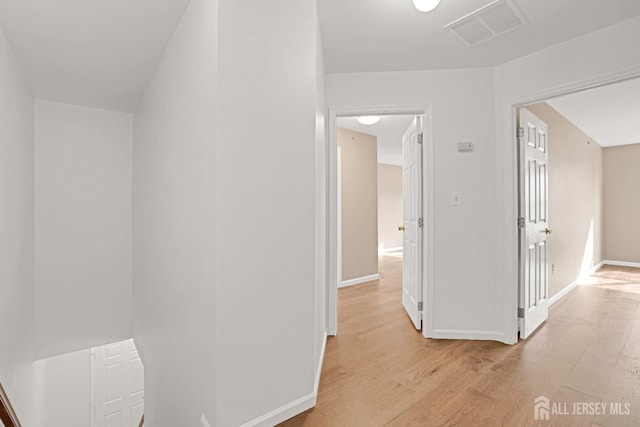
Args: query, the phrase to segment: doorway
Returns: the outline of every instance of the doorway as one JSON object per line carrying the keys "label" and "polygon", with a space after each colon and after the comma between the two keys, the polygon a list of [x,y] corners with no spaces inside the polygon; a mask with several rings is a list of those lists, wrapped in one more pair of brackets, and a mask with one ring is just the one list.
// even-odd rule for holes
{"label": "doorway", "polygon": [[593,274],[604,265],[629,267],[640,266],[640,252],[627,243],[636,240],[633,236],[637,215],[632,213],[640,199],[640,194],[633,185],[625,187],[626,183],[637,182],[637,162],[640,158],[640,133],[631,124],[640,109],[640,79],[630,79],[570,93],[554,95],[518,108],[519,123],[517,128],[519,152],[517,164],[519,169],[519,322],[520,338],[526,338],[547,319],[548,308],[579,285],[587,285],[598,280]]}
{"label": "doorway", "polygon": [[[376,280],[378,273],[362,274],[357,277],[343,277],[343,271],[350,271],[343,267],[342,238],[345,234],[342,229],[342,210],[341,201],[347,200],[348,195],[341,195],[342,186],[340,172],[342,170],[339,139],[339,128],[348,127],[355,122],[357,117],[368,118],[375,116],[388,122],[395,122],[397,127],[404,121],[403,129],[397,137],[401,142],[395,155],[395,162],[403,175],[403,221],[396,225],[394,232],[402,235],[400,243],[392,243],[392,239],[386,243],[375,238],[374,247],[368,247],[369,258],[380,256],[395,257],[395,263],[401,256],[403,282],[398,297],[413,324],[426,338],[431,336],[431,309],[433,302],[429,297],[432,272],[431,267],[433,234],[431,190],[432,157],[431,108],[379,107],[353,109],[330,110],[329,123],[328,202],[328,255],[329,263],[327,298],[328,335],[337,335],[337,318],[338,286],[346,284],[355,284],[362,280]],[[380,158],[388,162],[388,153],[381,147]],[[358,130],[369,131],[364,126],[374,126],[360,124]]]}

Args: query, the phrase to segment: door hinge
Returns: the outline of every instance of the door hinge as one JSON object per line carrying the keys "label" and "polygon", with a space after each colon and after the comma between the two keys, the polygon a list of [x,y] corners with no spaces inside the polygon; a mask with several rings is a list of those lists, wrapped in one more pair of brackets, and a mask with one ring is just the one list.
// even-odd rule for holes
{"label": "door hinge", "polygon": [[518,308],[518,318],[524,318],[524,308]]}
{"label": "door hinge", "polygon": [[422,312],[423,310],[423,302],[418,302],[417,308],[418,306],[418,311]]}
{"label": "door hinge", "polygon": [[524,129],[523,127],[519,127],[517,130],[517,137],[519,138],[523,138],[524,136]]}
{"label": "door hinge", "polygon": [[422,217],[418,219],[418,227],[421,228],[424,226],[424,218]]}
{"label": "door hinge", "polygon": [[423,133],[419,133],[417,137],[417,140],[418,144],[423,144],[423,142],[424,138]]}
{"label": "door hinge", "polygon": [[524,228],[525,226],[525,221],[524,217],[519,217],[517,220],[518,228]]}

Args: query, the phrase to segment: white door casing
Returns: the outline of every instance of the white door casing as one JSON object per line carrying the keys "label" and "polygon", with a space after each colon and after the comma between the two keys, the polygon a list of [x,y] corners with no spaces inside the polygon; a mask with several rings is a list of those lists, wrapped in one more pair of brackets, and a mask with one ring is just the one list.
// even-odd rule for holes
{"label": "white door casing", "polygon": [[520,243],[519,247],[520,269],[520,306],[519,310],[520,324],[520,338],[525,339],[539,327],[548,317],[548,282],[547,241],[549,232],[548,201],[548,128],[544,122],[523,107],[520,112],[519,125],[519,175]]}
{"label": "white door casing", "polygon": [[132,339],[121,342],[107,345],[92,349],[92,400],[93,404],[92,419],[92,427],[137,427],[144,412],[144,368]]}
{"label": "white door casing", "polygon": [[[338,255],[337,260],[337,277],[336,279],[337,287],[340,287],[342,282],[342,206],[342,153],[341,147],[337,147],[337,210],[338,214],[337,219],[337,251]],[[336,334],[337,332],[337,324],[336,326]]]}
{"label": "white door casing", "polygon": [[422,329],[422,333],[425,338],[433,338],[434,270],[434,219],[434,211],[433,188],[434,184],[433,145],[433,106],[429,104],[420,106],[412,105],[401,106],[384,104],[375,106],[343,107],[330,107],[328,111],[329,133],[326,164],[327,170],[327,221],[326,225],[327,233],[327,268],[326,305],[327,334],[331,336],[337,334],[338,264],[338,228],[337,141],[337,117],[396,114],[420,116],[422,127],[426,129],[423,145],[424,155],[421,167],[425,191],[424,198],[420,195],[419,205],[424,208],[424,260],[420,260],[421,275],[423,279],[419,284],[419,290],[424,306],[425,325]]}
{"label": "white door casing", "polygon": [[416,329],[422,329],[420,306],[422,299],[422,262],[422,232],[423,228],[422,207],[422,147],[421,142],[422,122],[421,117],[417,116],[405,133],[402,139],[403,155],[403,266],[402,293],[402,303]]}

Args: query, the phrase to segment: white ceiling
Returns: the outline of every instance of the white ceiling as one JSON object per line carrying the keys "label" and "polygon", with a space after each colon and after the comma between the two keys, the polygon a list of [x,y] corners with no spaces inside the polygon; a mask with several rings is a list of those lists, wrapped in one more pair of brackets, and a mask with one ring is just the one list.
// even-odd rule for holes
{"label": "white ceiling", "polygon": [[387,115],[381,116],[381,121],[374,125],[363,125],[357,122],[357,117],[338,117],[336,123],[337,127],[376,136],[377,137],[378,159],[378,163],[402,166],[402,137],[408,128],[415,116],[411,115]]}
{"label": "white ceiling", "polygon": [[547,101],[553,108],[588,135],[603,147],[640,143],[640,83],[640,79],[634,79],[556,98]]}
{"label": "white ceiling", "polygon": [[491,0],[443,0],[433,12],[421,13],[414,8],[411,0],[318,0],[318,4],[327,71],[331,73],[347,72],[412,70],[491,67],[610,25],[629,19],[640,14],[640,0],[514,0],[516,4],[528,20],[528,24],[514,31],[469,49],[443,26],[491,2]]}
{"label": "white ceiling", "polygon": [[[37,97],[58,101],[109,109],[132,112],[189,0],[0,0],[0,22],[20,61]],[[445,0],[431,13],[416,12],[411,0],[318,0],[318,4],[328,72],[378,71],[486,67],[495,65],[557,43],[627,19],[640,14],[640,0],[514,0],[529,20],[529,24],[508,34],[469,49],[442,26],[488,3],[491,0]]]}
{"label": "white ceiling", "polygon": [[20,61],[37,97],[59,101],[129,112],[133,110],[141,92],[151,76],[171,35],[189,0],[0,0],[0,22]]}

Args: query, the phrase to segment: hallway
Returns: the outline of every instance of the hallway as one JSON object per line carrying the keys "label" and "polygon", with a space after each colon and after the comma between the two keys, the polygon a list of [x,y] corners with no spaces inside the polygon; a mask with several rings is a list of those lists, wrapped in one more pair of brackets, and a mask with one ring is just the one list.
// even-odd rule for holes
{"label": "hallway", "polygon": [[579,286],[550,309],[549,320],[529,339],[513,347],[493,342],[445,340],[426,340],[412,326],[400,303],[401,273],[401,257],[384,255],[380,260],[381,280],[372,283],[341,289],[339,293],[339,320],[338,337],[329,337],[316,407],[286,422],[281,426],[333,426],[534,425],[534,399],[542,394],[554,402],[565,402],[570,413],[574,402],[630,403],[631,415],[551,415],[551,425],[640,426],[640,269],[606,266],[585,282],[591,286]]}

